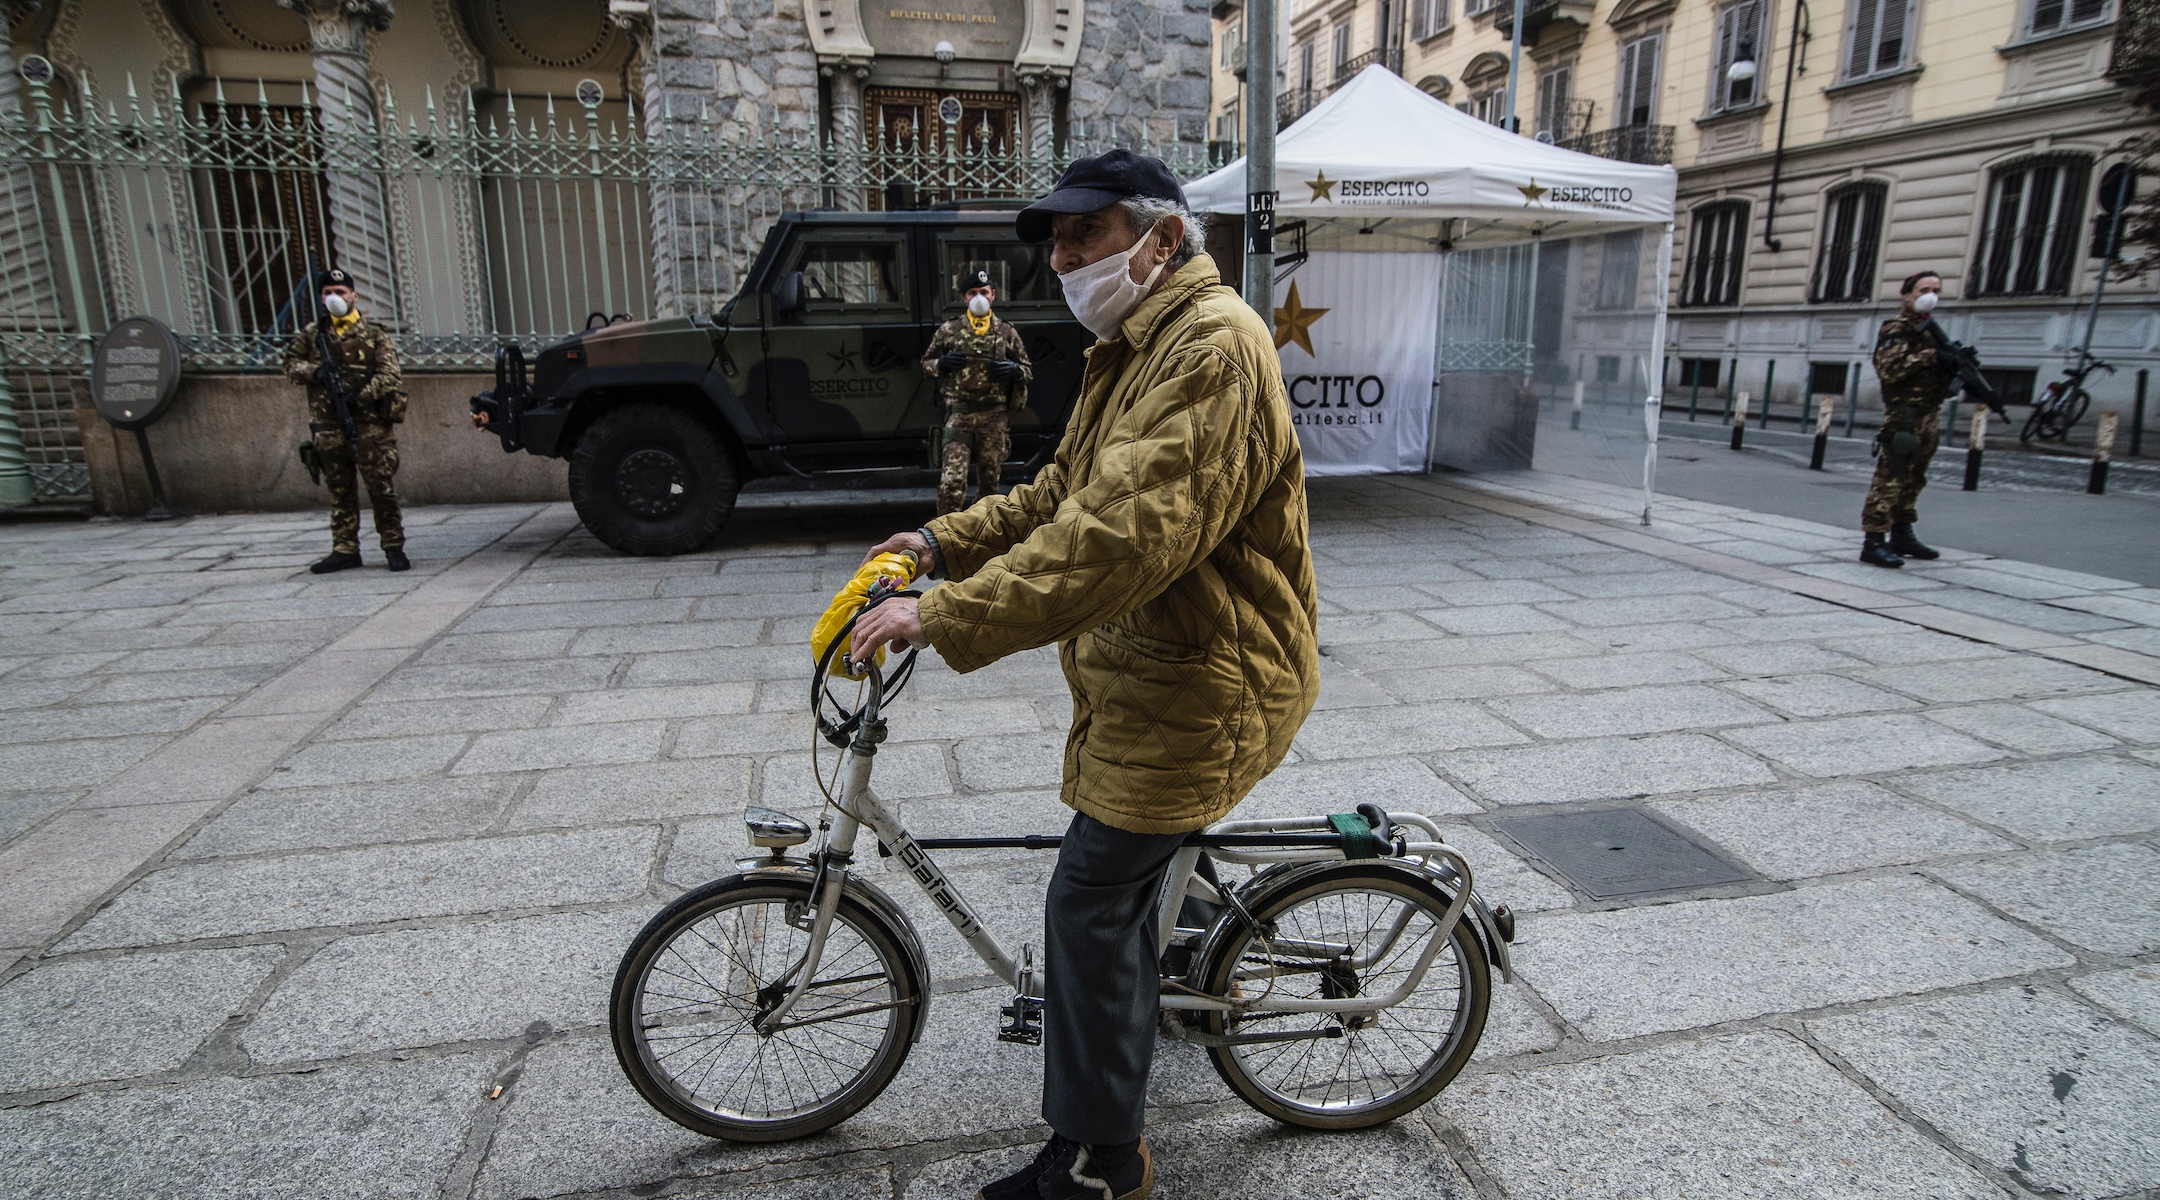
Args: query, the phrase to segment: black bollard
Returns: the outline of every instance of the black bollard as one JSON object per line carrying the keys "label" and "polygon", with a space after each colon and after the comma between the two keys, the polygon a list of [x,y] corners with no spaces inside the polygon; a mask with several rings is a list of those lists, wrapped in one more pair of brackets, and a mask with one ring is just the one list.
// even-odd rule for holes
{"label": "black bollard", "polygon": [[1736,394],[1733,411],[1731,441],[1731,450],[1738,451],[1742,449],[1745,429],[1749,394],[1743,391]]}
{"label": "black bollard", "polygon": [[2137,375],[2134,409],[2134,416],[2130,438],[2130,455],[2134,458],[2142,455],[2142,436],[2145,419],[2147,387],[2149,370],[2141,368]]}
{"label": "black bollard", "polygon": [[1823,470],[1830,428],[1834,415],[1837,395],[1828,393],[1817,396],[1818,409],[1816,427],[1811,456],[1810,470]]}
{"label": "black bollard", "polygon": [[1988,410],[1983,406],[1973,414],[1968,442],[1968,449],[1962,491],[1977,491],[1980,477],[1988,417]]}
{"label": "black bollard", "polygon": [[2100,414],[2087,493],[2097,495],[2104,494],[2110,461],[2118,423],[2117,413],[2111,411]]}
{"label": "black bollard", "polygon": [[1574,385],[1570,421],[1570,430],[1580,430],[1581,422],[1584,398],[1584,383],[1579,377]]}

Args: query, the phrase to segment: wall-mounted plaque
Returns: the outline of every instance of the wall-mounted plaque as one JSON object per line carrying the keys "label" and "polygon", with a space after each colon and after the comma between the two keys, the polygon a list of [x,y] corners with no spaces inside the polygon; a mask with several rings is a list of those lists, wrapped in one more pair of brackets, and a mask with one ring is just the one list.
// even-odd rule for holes
{"label": "wall-mounted plaque", "polygon": [[1019,49],[1026,21],[1024,0],[860,0],[863,24],[867,38],[880,56],[931,58],[938,41],[951,41],[958,59],[1011,62]]}
{"label": "wall-mounted plaque", "polygon": [[94,405],[105,419],[123,429],[144,429],[164,415],[176,395],[181,371],[181,349],[171,330],[153,317],[137,316],[118,323],[100,339],[94,351],[90,372],[90,387]]}

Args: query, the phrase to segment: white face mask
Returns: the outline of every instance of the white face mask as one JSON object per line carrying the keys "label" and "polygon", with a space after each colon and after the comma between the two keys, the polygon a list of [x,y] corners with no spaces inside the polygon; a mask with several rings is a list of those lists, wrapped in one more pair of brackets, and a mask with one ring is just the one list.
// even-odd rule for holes
{"label": "white face mask", "polygon": [[1109,339],[1145,298],[1168,263],[1158,264],[1144,281],[1135,282],[1130,275],[1131,262],[1150,242],[1151,227],[1126,251],[1059,275],[1067,303],[1079,321],[1099,338]]}
{"label": "white face mask", "polygon": [[970,314],[978,319],[988,316],[991,310],[991,304],[987,296],[979,294],[969,299],[967,309]]}
{"label": "white face mask", "polygon": [[345,317],[351,310],[351,305],[343,298],[336,295],[329,295],[322,298],[323,308],[333,317]]}
{"label": "white face mask", "polygon": [[1923,293],[1913,300],[1913,308],[1922,315],[1930,314],[1936,307],[1940,297],[1934,293]]}

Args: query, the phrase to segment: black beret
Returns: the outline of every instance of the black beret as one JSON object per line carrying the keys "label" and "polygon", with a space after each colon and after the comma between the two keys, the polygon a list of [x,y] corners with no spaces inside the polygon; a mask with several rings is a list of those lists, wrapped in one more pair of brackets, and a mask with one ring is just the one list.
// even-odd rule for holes
{"label": "black beret", "polygon": [[995,286],[987,269],[978,268],[964,275],[962,290],[964,291]]}
{"label": "black beret", "polygon": [[358,291],[357,284],[349,273],[341,268],[332,268],[321,273],[318,282],[318,290],[334,286],[341,286]]}

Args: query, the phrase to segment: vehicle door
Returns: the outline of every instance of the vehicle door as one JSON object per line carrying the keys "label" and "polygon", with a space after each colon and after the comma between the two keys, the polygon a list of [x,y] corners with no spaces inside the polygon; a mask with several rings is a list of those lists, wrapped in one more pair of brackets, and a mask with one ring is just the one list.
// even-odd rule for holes
{"label": "vehicle door", "polygon": [[925,340],[912,312],[906,233],[810,229],[803,232],[783,255],[782,266],[767,286],[763,371],[767,412],[793,443],[890,437],[928,384],[919,366]]}
{"label": "vehicle door", "polygon": [[937,320],[960,314],[963,308],[962,281],[976,269],[987,270],[997,289],[996,315],[1019,330],[1034,372],[1027,407],[1010,415],[1014,458],[1024,461],[1032,456],[1046,433],[1056,433],[1069,417],[1085,365],[1083,354],[1096,340],[1071,314],[1050,261],[1050,243],[1024,244],[1010,227],[993,226],[976,230],[962,228],[939,233],[935,256],[938,269]]}

